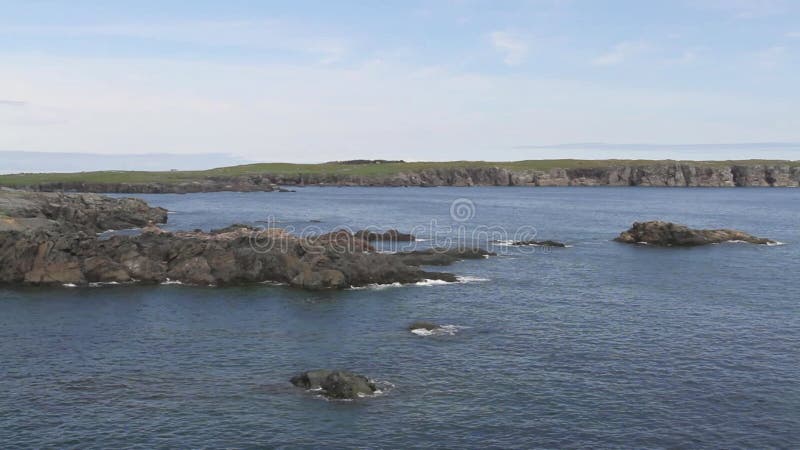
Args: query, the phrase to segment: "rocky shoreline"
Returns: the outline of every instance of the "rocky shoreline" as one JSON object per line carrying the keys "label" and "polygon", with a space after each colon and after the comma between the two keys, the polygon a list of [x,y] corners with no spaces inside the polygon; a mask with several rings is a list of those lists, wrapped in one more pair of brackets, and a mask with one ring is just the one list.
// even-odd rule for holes
{"label": "rocky shoreline", "polygon": [[[392,231],[377,236],[363,232],[358,234],[342,231],[311,237],[294,236],[280,229],[260,229],[243,225],[236,225],[215,231],[166,232],[156,225],[167,221],[167,210],[149,206],[141,200],[111,198],[93,194],[38,193],[1,189],[0,197],[0,283],[36,285],[84,285],[94,283],[153,283],[176,282],[200,285],[220,285],[242,283],[275,282],[306,289],[338,289],[376,284],[413,283],[429,280],[457,281],[457,277],[450,273],[426,271],[420,268],[435,252],[421,252],[418,259],[414,259],[416,252],[397,254],[377,253],[368,239],[411,239],[409,235]],[[447,249],[436,263],[449,264],[460,259],[490,254],[480,249]],[[102,230],[143,227],[138,235],[100,239],[97,234]]]}
{"label": "rocky shoreline", "polygon": [[[167,210],[151,207],[141,200],[128,198],[112,198],[96,194],[41,193],[0,188],[0,283],[37,285],[56,284],[81,285],[96,283],[153,283],[176,282],[199,285],[217,285],[266,282],[281,283],[305,289],[338,289],[380,284],[416,283],[428,280],[459,281],[452,273],[425,271],[422,266],[448,266],[460,260],[485,258],[495,254],[480,248],[438,248],[390,253],[377,252],[371,242],[414,242],[414,236],[393,230],[382,232],[364,230],[356,232],[341,230],[315,236],[294,236],[279,228],[264,229],[238,224],[212,231],[164,231],[156,225],[167,222]],[[693,246],[733,241],[777,246],[776,241],[733,230],[697,230],[667,222],[635,222],[632,227],[615,238],[617,242],[663,246]],[[100,232],[138,227],[141,233],[134,235],[115,235],[105,240],[99,237]],[[552,241],[523,241],[510,244],[514,246],[542,246],[565,247],[563,243]]]}
{"label": "rocky shoreline", "polygon": [[109,193],[185,193],[231,191],[247,192],[258,191],[288,191],[283,186],[377,186],[398,187],[411,186],[424,187],[447,186],[635,186],[660,187],[800,187],[800,166],[792,164],[724,164],[682,163],[669,163],[637,164],[579,168],[554,168],[547,170],[516,170],[500,167],[460,167],[399,170],[395,173],[384,175],[362,175],[335,173],[304,173],[280,174],[263,172],[243,175],[201,177],[196,180],[179,182],[117,183],[79,181],[34,183],[15,187],[29,190],[50,192],[59,191]]}

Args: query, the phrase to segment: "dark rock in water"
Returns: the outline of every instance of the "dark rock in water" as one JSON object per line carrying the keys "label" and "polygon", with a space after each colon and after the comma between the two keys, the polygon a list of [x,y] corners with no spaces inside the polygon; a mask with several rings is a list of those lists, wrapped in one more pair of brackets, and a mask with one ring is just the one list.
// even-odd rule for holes
{"label": "dark rock in water", "polygon": [[[86,284],[96,282],[157,282],[174,281],[203,285],[217,285],[257,282],[279,282],[306,289],[336,289],[374,284],[413,283],[429,280],[457,281],[454,274],[425,271],[396,254],[376,253],[368,242],[343,230],[316,237],[294,236],[279,228],[260,229],[252,226],[237,224],[211,231],[167,232],[153,223],[167,221],[166,210],[151,207],[139,200],[110,198],[98,195],[30,193],[1,189],[0,196],[0,283],[35,284]],[[98,239],[95,231],[113,226],[144,226],[139,234]],[[470,257],[470,251],[450,251],[459,258]],[[456,257],[448,255],[443,264],[455,261]]]}
{"label": "dark rock in water", "polygon": [[441,326],[437,324],[431,322],[423,321],[416,321],[408,326],[408,330],[424,329],[425,330],[432,331],[441,328]]}
{"label": "dark rock in water", "polygon": [[383,241],[406,242],[416,241],[415,238],[412,234],[402,233],[394,229],[392,229],[382,233],[366,230],[361,230],[354,233],[354,236],[369,241]]}
{"label": "dark rock in water", "polygon": [[[218,229],[212,229],[209,234],[220,234],[234,232],[242,230],[257,231],[261,229],[251,225],[244,224],[240,224],[236,223],[238,224],[234,224]],[[202,229],[195,229],[194,232],[202,232]]]}
{"label": "dark rock in water", "polygon": [[691,229],[683,225],[660,221],[651,221],[647,222],[637,222],[628,230],[621,233],[614,241],[633,244],[641,243],[659,246],[695,246],[734,241],[739,241],[757,244],[777,244],[773,240],[756,237],[741,231],[725,229],[708,230],[700,229]]}
{"label": "dark rock in water", "polygon": [[295,386],[307,389],[319,389],[324,381],[333,371],[329,370],[312,370],[297,375],[291,378],[290,381]]}
{"label": "dark rock in water", "polygon": [[[526,241],[514,241],[509,245],[516,246],[532,246],[553,247],[557,247],[561,248],[566,247],[566,244],[557,241],[549,240],[544,240],[540,241],[536,240],[528,240]],[[498,242],[494,241],[496,243]]]}
{"label": "dark rock in water", "polygon": [[321,393],[329,398],[336,399],[355,399],[365,395],[372,395],[377,389],[374,383],[364,376],[345,371],[318,370],[314,370],[299,374],[291,378],[291,383],[296,386],[306,389],[321,389]]}
{"label": "dark rock in water", "polygon": [[486,258],[490,256],[496,256],[496,253],[478,248],[463,248],[458,247],[454,248],[437,248],[397,253],[396,256],[401,259],[404,263],[417,266],[422,265],[448,265],[460,260],[467,259],[475,259]]}

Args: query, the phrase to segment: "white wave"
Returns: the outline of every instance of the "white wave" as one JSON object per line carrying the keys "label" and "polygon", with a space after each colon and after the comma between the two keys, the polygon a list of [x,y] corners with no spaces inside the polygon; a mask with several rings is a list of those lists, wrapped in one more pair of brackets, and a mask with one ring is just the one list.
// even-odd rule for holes
{"label": "white wave", "polygon": [[[375,385],[376,389],[372,394],[357,393],[358,399],[367,398],[373,398],[387,394],[390,391],[395,388],[395,384],[387,381],[375,380],[369,380]],[[324,389],[320,387],[316,388],[306,389],[307,392],[316,394],[315,397],[326,401],[335,402],[351,402],[355,399],[334,399],[323,395]]]}
{"label": "white wave", "polygon": [[485,278],[473,276],[458,276],[457,278],[459,283],[463,283],[480,282],[491,281],[487,278]]}
{"label": "white wave", "polygon": [[447,335],[455,335],[462,327],[455,325],[442,325],[442,326],[435,328],[431,330],[423,328],[419,328],[410,330],[413,334],[420,336]]}
{"label": "white wave", "polygon": [[[786,245],[785,243],[777,241],[770,241],[765,244],[767,246],[777,246]],[[740,240],[729,240],[724,242],[726,243],[741,244],[749,244],[749,242],[748,241]]]}
{"label": "white wave", "polygon": [[111,285],[119,285],[120,283],[115,281],[111,281],[109,282],[95,282],[89,283],[90,288],[91,287],[99,287]]}
{"label": "white wave", "polygon": [[415,238],[414,241],[419,242],[426,242],[431,241],[431,239],[419,238]]}
{"label": "white wave", "polygon": [[61,285],[64,287],[74,288],[78,286],[77,285],[73,283],[66,283]]}
{"label": "white wave", "polygon": [[369,380],[375,385],[376,389],[371,395],[367,394],[359,394],[359,398],[370,398],[379,396],[387,394],[391,390],[395,388],[395,384],[387,381],[375,380]]}
{"label": "white wave", "polygon": [[414,285],[419,286],[429,286],[440,285],[451,284],[451,282],[443,281],[445,280],[431,279],[426,279],[421,281],[414,283]]}
{"label": "white wave", "polygon": [[353,290],[380,290],[388,288],[399,287],[404,286],[398,282],[386,284],[378,284],[376,283],[363,286],[352,286],[348,289]]}
{"label": "white wave", "polygon": [[511,240],[499,240],[491,242],[492,245],[499,246],[513,246],[513,245],[515,241]]}
{"label": "white wave", "polygon": [[635,243],[638,245],[651,245],[647,242],[643,241],[640,241]]}
{"label": "white wave", "polygon": [[363,286],[351,286],[348,290],[381,290],[389,288],[394,288],[406,286],[418,286],[423,287],[444,285],[453,284],[461,284],[466,283],[490,281],[490,279],[472,276],[458,276],[456,282],[451,282],[443,280],[433,279],[426,279],[418,282],[407,284],[403,284],[399,282],[384,284],[370,284]]}
{"label": "white wave", "polygon": [[180,281],[176,280],[172,280],[168,278],[167,279],[159,284],[164,285],[182,285],[184,284]]}

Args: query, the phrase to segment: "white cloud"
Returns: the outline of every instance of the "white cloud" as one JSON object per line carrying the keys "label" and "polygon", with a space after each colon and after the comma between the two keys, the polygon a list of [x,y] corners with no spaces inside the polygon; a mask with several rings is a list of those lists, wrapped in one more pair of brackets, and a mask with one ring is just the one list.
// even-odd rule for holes
{"label": "white cloud", "polygon": [[647,44],[641,41],[626,41],[617,44],[609,51],[600,55],[592,60],[592,64],[602,66],[616,65],[624,62],[628,59],[644,51],[648,48]]}
{"label": "white cloud", "polygon": [[762,67],[768,69],[773,69],[781,65],[785,60],[787,55],[787,51],[786,47],[777,45],[779,46],[773,46],[756,53],[755,56],[756,62]]}
{"label": "white cloud", "polygon": [[0,108],[0,149],[95,152],[104,154],[159,152],[192,154],[225,151],[257,160],[280,161],[320,161],[366,157],[418,160],[487,159],[524,159],[532,154],[512,148],[523,143],[550,142],[721,142],[796,141],[800,120],[793,110],[795,103],[782,98],[723,92],[689,92],[672,89],[642,89],[521,76],[456,73],[446,69],[399,65],[392,61],[349,68],[313,65],[209,63],[153,59],[100,59],[0,54],[0,86],[9,86],[15,97],[30,102],[27,108]]}
{"label": "white cloud", "polygon": [[489,37],[493,46],[503,57],[503,62],[509,66],[516,66],[523,63],[529,50],[528,45],[524,40],[507,31],[495,31],[489,34]]}
{"label": "white cloud", "polygon": [[0,31],[7,34],[42,37],[98,37],[102,38],[119,37],[198,45],[210,48],[231,47],[292,52],[309,56],[324,64],[338,62],[348,53],[351,42],[347,39],[322,32],[309,32],[308,27],[284,21],[269,19],[257,20],[199,20],[141,23],[80,24],[72,25],[0,25]]}

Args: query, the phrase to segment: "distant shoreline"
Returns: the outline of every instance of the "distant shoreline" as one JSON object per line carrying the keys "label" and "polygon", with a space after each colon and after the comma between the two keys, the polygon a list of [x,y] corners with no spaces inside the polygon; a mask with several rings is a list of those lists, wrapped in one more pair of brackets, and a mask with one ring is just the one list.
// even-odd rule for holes
{"label": "distant shoreline", "polygon": [[121,193],[177,193],[235,191],[243,192],[279,190],[278,186],[418,186],[422,187],[445,186],[638,186],[663,187],[800,187],[800,161],[765,160],[710,161],[634,160],[587,160],[561,159],[506,162],[465,161],[444,162],[351,161],[317,164],[268,163],[233,166],[200,171],[107,171],[68,173],[32,173],[0,175],[0,186],[37,191],[67,191]]}

